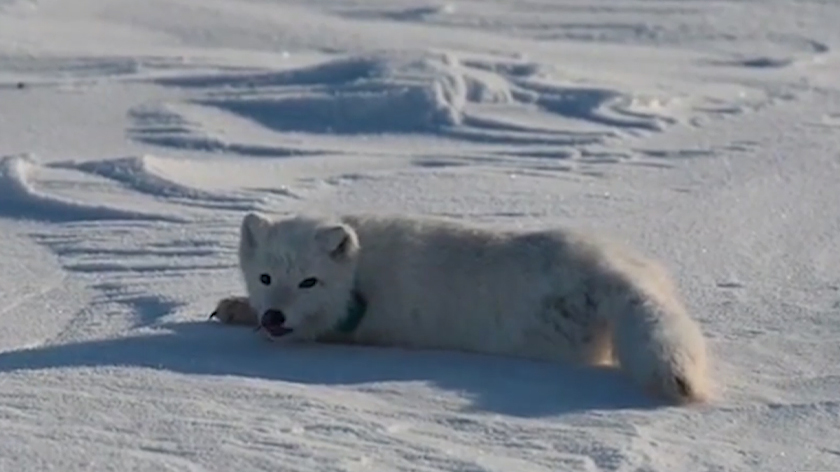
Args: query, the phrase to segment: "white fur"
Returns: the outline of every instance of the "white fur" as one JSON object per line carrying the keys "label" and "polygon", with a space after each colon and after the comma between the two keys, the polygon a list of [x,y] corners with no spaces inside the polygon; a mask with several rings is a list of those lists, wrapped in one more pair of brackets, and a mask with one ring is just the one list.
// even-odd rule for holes
{"label": "white fur", "polygon": [[[273,221],[252,213],[243,218],[239,261],[255,317],[271,308],[286,314],[286,326],[295,330],[280,340],[311,340],[456,350],[590,364],[616,363],[641,386],[677,402],[704,401],[708,393],[706,347],[701,331],[687,313],[668,274],[660,265],[626,249],[586,234],[560,229],[527,232],[484,228],[441,219],[356,215],[333,219],[301,216]],[[346,314],[353,289],[362,295],[369,307],[356,331],[345,335],[333,329]],[[298,288],[299,281],[316,276],[320,282],[312,288]],[[260,274],[269,274],[273,281],[268,287],[260,283]]]}

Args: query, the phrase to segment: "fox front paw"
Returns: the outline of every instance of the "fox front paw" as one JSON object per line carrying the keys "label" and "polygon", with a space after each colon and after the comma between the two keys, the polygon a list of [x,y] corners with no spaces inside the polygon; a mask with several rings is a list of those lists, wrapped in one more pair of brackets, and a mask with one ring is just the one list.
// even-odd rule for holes
{"label": "fox front paw", "polygon": [[229,297],[219,301],[215,310],[210,314],[209,319],[216,319],[223,323],[228,324],[255,326],[258,324],[258,317],[256,313],[250,305],[246,297]]}

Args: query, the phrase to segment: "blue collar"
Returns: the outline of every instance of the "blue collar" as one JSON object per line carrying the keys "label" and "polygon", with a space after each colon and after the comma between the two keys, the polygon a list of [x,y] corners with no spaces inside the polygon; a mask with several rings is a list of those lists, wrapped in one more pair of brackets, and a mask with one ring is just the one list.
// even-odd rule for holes
{"label": "blue collar", "polygon": [[337,324],[335,329],[339,332],[345,334],[349,334],[355,331],[361,323],[366,313],[367,306],[367,302],[358,291],[354,290],[350,301],[347,308],[347,316]]}

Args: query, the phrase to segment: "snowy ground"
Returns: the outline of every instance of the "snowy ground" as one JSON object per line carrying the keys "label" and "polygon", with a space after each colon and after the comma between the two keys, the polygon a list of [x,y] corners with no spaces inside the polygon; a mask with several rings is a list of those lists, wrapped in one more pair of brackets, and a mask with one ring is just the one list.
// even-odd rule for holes
{"label": "snowy ground", "polygon": [[[0,0],[0,471],[82,470],[207,471],[773,471],[840,470],[840,27],[840,4],[830,1],[478,0],[448,3],[394,0],[143,0]],[[449,353],[319,346],[277,347],[250,332],[205,321],[218,298],[243,292],[234,256],[239,219],[250,209],[280,214],[305,209],[353,209],[450,215],[502,225],[568,224],[605,230],[665,261],[677,277],[692,311],[710,340],[719,397],[697,408],[661,407],[612,372]]]}

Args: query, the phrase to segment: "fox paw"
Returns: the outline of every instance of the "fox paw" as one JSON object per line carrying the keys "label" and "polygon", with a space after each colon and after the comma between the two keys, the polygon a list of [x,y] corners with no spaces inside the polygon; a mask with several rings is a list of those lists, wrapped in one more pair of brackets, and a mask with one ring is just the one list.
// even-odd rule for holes
{"label": "fox paw", "polygon": [[256,313],[250,305],[246,297],[228,297],[219,301],[215,310],[210,314],[209,319],[216,319],[223,323],[228,324],[256,326],[258,323],[258,317]]}

